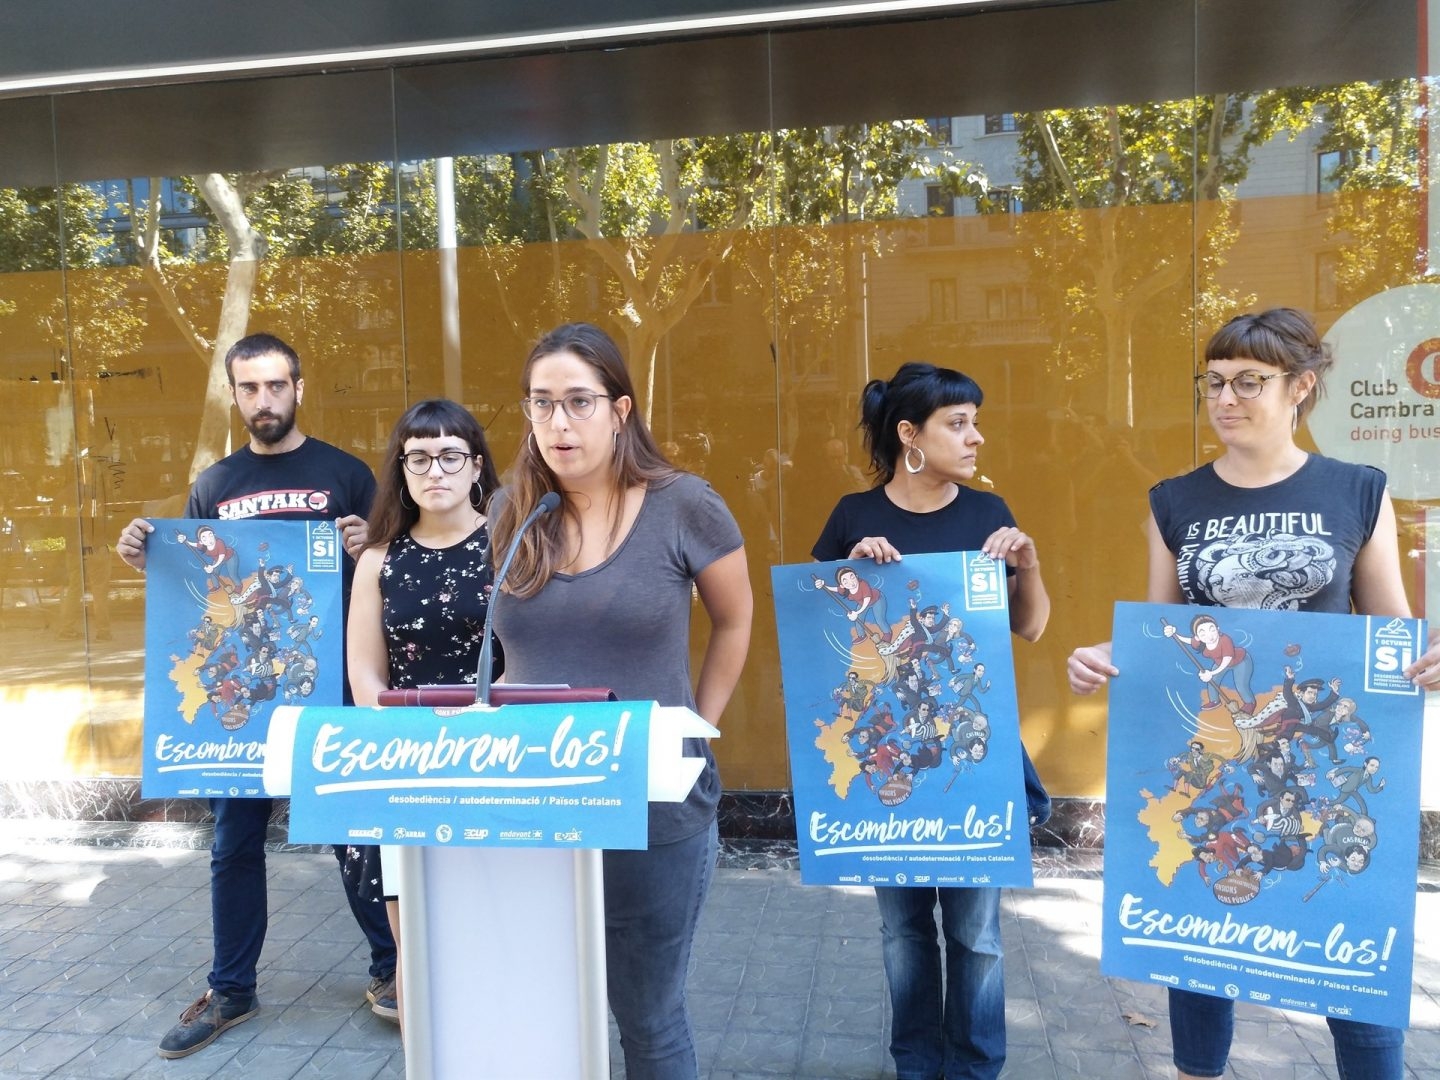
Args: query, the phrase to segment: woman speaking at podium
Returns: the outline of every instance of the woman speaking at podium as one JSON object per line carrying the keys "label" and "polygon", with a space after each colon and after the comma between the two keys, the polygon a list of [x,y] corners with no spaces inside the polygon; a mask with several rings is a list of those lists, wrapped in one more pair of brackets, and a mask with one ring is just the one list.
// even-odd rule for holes
{"label": "woman speaking at podium", "polygon": [[[355,705],[374,706],[381,690],[475,681],[492,576],[485,509],[499,482],[481,426],[467,410],[450,400],[438,399],[416,403],[401,417],[390,436],[369,521],[369,542],[357,561],[347,625],[347,672]],[[356,880],[361,902],[385,902],[398,952],[401,941],[395,889],[384,889],[378,846],[350,847],[342,872]],[[399,965],[393,994],[388,987],[372,988],[372,1009],[379,1015],[399,1022]]]}
{"label": "woman speaking at podium", "polygon": [[[595,326],[577,323],[558,327],[536,344],[523,367],[521,404],[530,428],[509,474],[493,523],[494,550],[508,552],[521,524],[552,491],[561,497],[558,511],[540,516],[523,535],[495,604],[495,632],[504,649],[506,682],[611,687],[620,699],[689,707],[716,725],[739,678],[749,643],[752,601],[742,537],[725,503],[702,478],[675,469],[662,455],[636,406],[632,384],[616,344]],[[608,998],[619,1029],[628,1080],[690,1080],[698,1071],[685,997],[685,979],[696,922],[711,880],[717,849],[716,811],[721,785],[707,741],[694,739],[686,750],[707,764],[685,802],[649,806],[649,849],[603,853]],[[695,592],[711,621],[711,637],[692,691],[688,628]]]}

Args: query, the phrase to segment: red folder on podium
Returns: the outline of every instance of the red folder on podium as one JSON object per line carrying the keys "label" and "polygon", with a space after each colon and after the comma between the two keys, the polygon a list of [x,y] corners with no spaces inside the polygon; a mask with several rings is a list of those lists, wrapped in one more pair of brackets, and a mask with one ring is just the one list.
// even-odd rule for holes
{"label": "red folder on podium", "polygon": [[[529,704],[614,701],[618,698],[611,689],[600,687],[574,687],[558,684],[500,684],[492,685],[490,703],[495,706]],[[439,684],[407,689],[389,689],[379,692],[378,705],[388,707],[464,707],[476,704],[477,690],[475,684]]]}

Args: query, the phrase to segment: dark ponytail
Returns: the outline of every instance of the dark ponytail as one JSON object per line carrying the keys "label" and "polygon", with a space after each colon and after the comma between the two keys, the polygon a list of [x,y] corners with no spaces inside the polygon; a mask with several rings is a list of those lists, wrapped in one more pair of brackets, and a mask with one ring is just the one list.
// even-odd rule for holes
{"label": "dark ponytail", "polygon": [[983,392],[974,380],[960,372],[926,363],[911,362],[903,365],[888,382],[880,379],[871,380],[862,391],[860,424],[878,483],[882,485],[893,479],[899,459],[904,450],[897,428],[900,421],[908,421],[919,429],[938,408],[970,403],[977,408],[983,403]]}

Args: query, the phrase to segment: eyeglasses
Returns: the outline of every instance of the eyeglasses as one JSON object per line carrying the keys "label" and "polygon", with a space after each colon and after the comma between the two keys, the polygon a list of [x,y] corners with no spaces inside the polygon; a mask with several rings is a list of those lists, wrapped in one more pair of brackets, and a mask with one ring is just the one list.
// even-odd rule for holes
{"label": "eyeglasses", "polygon": [[1211,399],[1219,397],[1228,384],[1237,398],[1250,399],[1258,397],[1262,392],[1266,383],[1273,378],[1287,376],[1290,372],[1277,372],[1264,375],[1257,371],[1244,371],[1228,379],[1212,372],[1204,373],[1194,376],[1194,383],[1198,394],[1202,397]]}
{"label": "eyeglasses", "polygon": [[[593,415],[598,400],[603,398],[613,400],[611,395],[587,392],[577,392],[558,399],[558,403],[568,417],[574,420],[585,420]],[[521,408],[527,419],[534,423],[545,423],[552,417],[557,400],[538,397],[528,397],[521,400]]]}
{"label": "eyeglasses", "polygon": [[438,462],[442,471],[447,474],[454,474],[461,470],[467,461],[472,460],[472,455],[460,450],[446,450],[434,455],[418,450],[401,454],[400,458],[406,470],[415,475],[426,475],[431,471],[432,463]]}

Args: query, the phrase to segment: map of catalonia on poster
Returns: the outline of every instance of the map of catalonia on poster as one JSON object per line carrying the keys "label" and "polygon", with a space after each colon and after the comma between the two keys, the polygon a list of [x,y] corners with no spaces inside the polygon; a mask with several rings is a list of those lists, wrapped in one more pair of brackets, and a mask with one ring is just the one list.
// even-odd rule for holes
{"label": "map of catalonia on poster", "polygon": [[802,879],[803,883],[920,886],[1028,886],[1033,884],[1004,565],[978,552],[906,556],[902,562],[882,565],[866,560],[772,567]]}
{"label": "map of catalonia on poster", "polygon": [[1427,640],[1423,621],[1409,619],[1168,605],[1117,604],[1112,657],[1121,675],[1110,682],[1102,972],[1111,975],[1286,1009],[1398,1027],[1408,1024],[1413,954],[1423,696],[1401,673]]}
{"label": "map of catalonia on poster", "polygon": [[276,705],[341,704],[343,692],[342,547],[333,521],[193,520],[157,520],[147,541],[143,791],[144,797],[259,797],[269,718]]}

